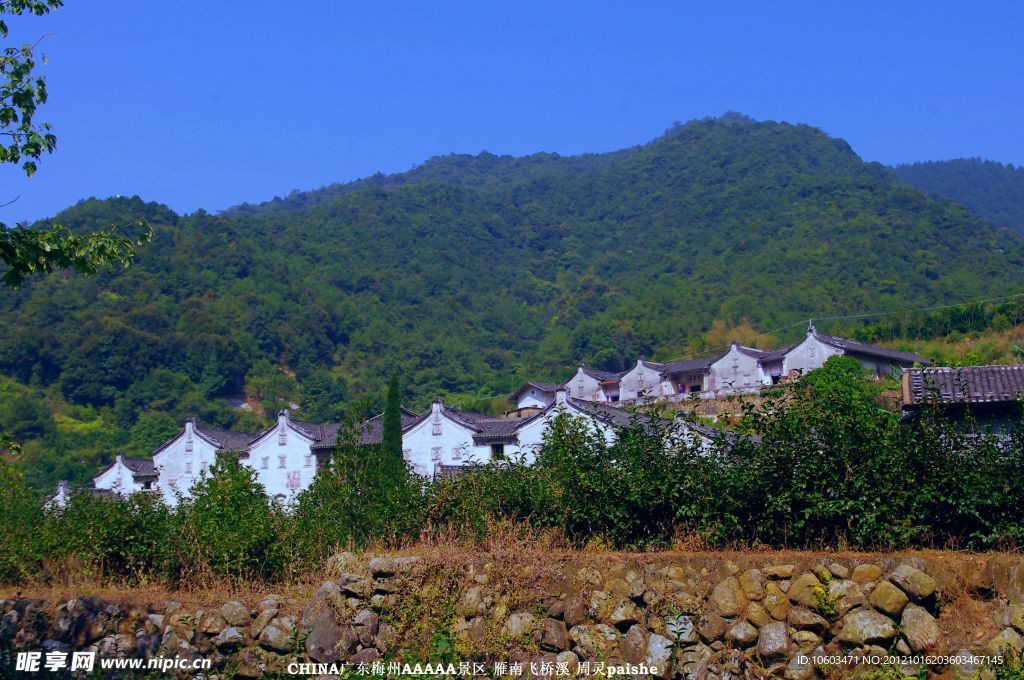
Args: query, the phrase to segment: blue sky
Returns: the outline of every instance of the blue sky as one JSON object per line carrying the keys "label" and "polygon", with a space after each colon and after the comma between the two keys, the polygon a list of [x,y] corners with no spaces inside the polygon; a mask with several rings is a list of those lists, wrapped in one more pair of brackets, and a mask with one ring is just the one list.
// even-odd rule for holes
{"label": "blue sky", "polygon": [[434,155],[449,153],[598,152],[646,142],[677,121],[736,111],[761,119],[808,123],[847,140],[863,158],[888,163],[974,155],[1024,165],[1024,39],[1024,3],[902,2],[648,2],[302,2],[163,2],[68,0],[68,5],[47,17],[14,19],[8,45],[52,33],[43,43],[50,99],[37,118],[53,123],[59,140],[57,153],[45,160],[30,180],[8,167],[0,170],[1,202],[21,197],[0,212],[0,222],[48,216],[86,196],[136,195],[168,204],[177,211],[214,210],[375,173],[402,171]]}

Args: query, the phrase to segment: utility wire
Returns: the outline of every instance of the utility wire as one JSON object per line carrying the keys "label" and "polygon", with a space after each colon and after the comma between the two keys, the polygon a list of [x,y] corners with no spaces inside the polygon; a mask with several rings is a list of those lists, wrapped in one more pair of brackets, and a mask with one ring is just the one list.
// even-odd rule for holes
{"label": "utility wire", "polygon": [[[990,298],[960,302],[951,304],[916,308],[897,311],[862,314],[819,317],[811,317],[807,322],[801,321],[736,341],[742,344],[762,337],[805,324],[811,324],[815,321],[828,321],[877,317],[894,316],[919,312],[934,311],[945,309],[1012,299],[1024,296],[1024,292],[1014,294]],[[682,361],[716,351],[730,348],[731,344],[710,348],[682,357]]]}

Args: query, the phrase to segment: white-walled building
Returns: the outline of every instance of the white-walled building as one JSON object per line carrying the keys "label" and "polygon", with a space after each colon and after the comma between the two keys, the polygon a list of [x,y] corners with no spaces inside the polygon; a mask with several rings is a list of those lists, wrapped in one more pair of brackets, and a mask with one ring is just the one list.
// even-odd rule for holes
{"label": "white-walled building", "polygon": [[506,417],[513,417],[520,418],[531,415],[547,407],[554,401],[556,392],[560,386],[555,384],[537,381],[528,381],[511,396],[510,400],[514,408],[505,412]]}
{"label": "white-walled building", "polygon": [[620,401],[629,402],[636,400],[653,399],[679,394],[696,393],[702,391],[704,378],[711,363],[720,357],[707,357],[679,362],[659,363],[638,359],[636,366],[621,377],[619,388]]}
{"label": "white-walled building", "polygon": [[902,368],[909,368],[917,364],[926,366],[932,364],[929,360],[916,354],[862,343],[819,333],[812,323],[801,341],[786,349],[770,353],[761,360],[769,385],[772,381],[773,369],[780,371],[783,376],[794,377],[821,367],[832,356],[841,355],[850,356],[857,359],[865,369],[869,370],[879,377],[890,374],[898,374]]}
{"label": "white-walled building", "polygon": [[581,364],[578,368],[576,374],[565,383],[571,397],[587,401],[603,403],[613,403],[618,401],[620,397],[620,380],[624,374],[593,369]]}
{"label": "white-walled building", "polygon": [[733,340],[728,351],[710,363],[703,378],[702,392],[712,394],[740,394],[756,392],[765,384],[772,384],[765,377],[760,361],[767,352],[744,346]]}
{"label": "white-walled building", "polygon": [[[169,505],[176,505],[178,494],[186,495],[197,480],[215,462],[217,451],[229,450],[242,452],[253,438],[252,434],[227,431],[201,426],[193,418],[185,423],[183,431],[154,451],[152,455],[152,464],[158,476],[153,487]],[[97,484],[97,488],[109,488]]]}
{"label": "white-walled building", "polygon": [[[435,399],[427,413],[419,414],[402,409],[403,455],[421,477],[432,478],[465,465],[519,457],[528,463],[534,460],[551,420],[564,411],[588,419],[609,441],[635,417],[635,413],[609,405],[614,402],[634,402],[691,396],[710,397],[751,392],[823,366],[828,357],[839,355],[853,356],[878,376],[929,361],[917,355],[821,334],[811,325],[802,341],[781,350],[763,351],[733,343],[724,354],[678,362],[658,363],[639,359],[632,369],[623,373],[597,371],[582,365],[564,385],[530,381],[511,397],[515,407],[502,418],[456,410]],[[185,496],[222,450],[239,452],[241,463],[252,468],[269,495],[286,503],[312,484],[317,471],[330,456],[344,428],[338,423],[310,423],[291,419],[288,411],[281,411],[274,426],[258,434],[227,431],[203,426],[190,419],[180,433],[154,451],[151,460],[118,455],[114,462],[94,477],[92,491],[125,494],[140,491],[159,493],[168,504],[175,505],[179,495]],[[382,415],[362,422],[356,435],[360,444],[380,444],[383,430]],[[686,431],[708,443],[712,433],[690,425]],[[51,502],[61,505],[70,489],[63,481]]]}
{"label": "white-walled building", "polygon": [[96,489],[107,489],[125,494],[152,489],[157,477],[157,473],[152,460],[125,456],[119,453],[112,464],[93,477],[93,484]]}
{"label": "white-walled building", "polygon": [[[207,428],[189,420],[181,432],[156,450],[151,460],[121,456],[94,478],[95,490],[123,494],[141,491],[159,492],[167,504],[176,505],[179,494],[186,497],[193,484],[212,465],[219,451],[237,451],[243,465],[253,468],[268,495],[286,503],[312,483],[316,473],[330,457],[340,437],[347,436],[341,424],[320,424],[291,420],[287,412],[282,412],[274,426],[256,435]],[[443,476],[465,465],[517,459],[527,464],[534,462],[552,420],[564,412],[584,419],[611,444],[619,428],[626,427],[636,418],[645,419],[627,410],[571,397],[567,387],[556,387],[552,402],[531,415],[515,418],[501,418],[454,409],[435,398],[429,411],[421,415],[402,409],[402,453],[416,474],[428,479]],[[353,434],[361,445],[381,443],[384,417],[377,416],[362,423]],[[700,428],[691,428],[696,435],[707,438]],[[68,488],[57,491],[65,499]]]}

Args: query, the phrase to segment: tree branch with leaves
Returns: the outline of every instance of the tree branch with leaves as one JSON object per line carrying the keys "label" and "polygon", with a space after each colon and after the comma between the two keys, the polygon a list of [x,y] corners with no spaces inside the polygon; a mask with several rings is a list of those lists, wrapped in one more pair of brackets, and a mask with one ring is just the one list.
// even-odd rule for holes
{"label": "tree branch with leaves", "polygon": [[[0,222],[0,258],[7,267],[2,280],[7,286],[18,287],[28,275],[69,268],[89,276],[108,264],[117,263],[127,266],[134,258],[137,246],[150,241],[154,233],[147,223],[141,220],[135,224],[143,229],[134,237],[118,234],[116,228],[85,234],[74,234],[67,228],[59,225],[47,230],[33,229],[24,226],[8,227]],[[35,122],[36,108],[48,100],[45,77],[35,74],[37,49],[44,36],[34,43],[0,49],[0,164],[19,164],[29,178],[35,173],[42,155],[55,151],[57,141],[50,124]],[[0,40],[8,37],[8,27],[3,17],[27,14],[42,16],[63,6],[63,0],[0,0]]]}

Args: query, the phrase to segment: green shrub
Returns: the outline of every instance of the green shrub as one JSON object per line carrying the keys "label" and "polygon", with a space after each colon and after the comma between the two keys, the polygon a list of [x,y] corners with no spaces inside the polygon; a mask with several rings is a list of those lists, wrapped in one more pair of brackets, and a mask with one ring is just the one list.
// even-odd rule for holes
{"label": "green shrub", "polygon": [[41,531],[46,521],[43,509],[43,498],[26,485],[24,475],[18,465],[0,460],[0,582],[18,582],[37,575],[40,571],[41,561],[48,551],[45,532]]}
{"label": "green shrub", "polygon": [[168,574],[173,557],[172,548],[177,539],[173,514],[158,495],[140,492],[125,498],[95,495],[91,493],[73,493],[64,508],[51,513],[49,527],[54,539],[55,551],[60,557],[77,561],[89,576],[110,577],[134,583],[146,580],[163,578]]}
{"label": "green shrub", "polygon": [[341,547],[363,547],[374,541],[396,543],[417,536],[420,525],[423,503],[422,480],[417,479],[400,456],[389,455],[381,445],[360,445],[360,428],[351,421],[339,434],[332,460],[319,471],[312,485],[298,495],[292,518],[296,546],[305,557],[321,561]]}
{"label": "green shrub", "polygon": [[209,468],[209,476],[204,476],[191,488],[191,497],[180,501],[176,514],[178,535],[174,542],[176,552],[175,567],[182,570],[174,576],[204,576],[227,577],[236,581],[246,581],[254,578],[271,579],[281,573],[286,561],[285,543],[281,542],[279,512],[257,480],[256,471],[241,464],[236,453],[219,453],[216,462]]}

